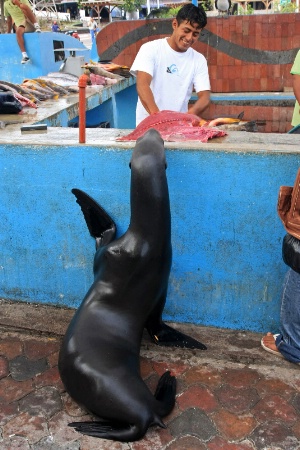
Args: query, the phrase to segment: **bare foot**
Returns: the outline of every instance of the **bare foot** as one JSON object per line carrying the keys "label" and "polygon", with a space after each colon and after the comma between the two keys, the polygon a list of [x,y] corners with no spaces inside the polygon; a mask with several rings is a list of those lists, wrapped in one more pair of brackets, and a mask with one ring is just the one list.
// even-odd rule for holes
{"label": "bare foot", "polygon": [[272,333],[268,332],[262,339],[262,341],[265,346],[266,347],[271,350],[279,353],[279,352],[276,346],[274,337]]}

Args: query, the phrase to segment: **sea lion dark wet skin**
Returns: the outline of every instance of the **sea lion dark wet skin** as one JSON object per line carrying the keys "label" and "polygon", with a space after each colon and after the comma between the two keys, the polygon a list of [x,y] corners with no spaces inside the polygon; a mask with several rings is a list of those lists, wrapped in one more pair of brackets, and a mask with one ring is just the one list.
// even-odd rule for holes
{"label": "sea lion dark wet skin", "polygon": [[154,397],[141,379],[139,369],[139,355],[143,330],[145,325],[156,343],[162,344],[161,335],[166,336],[168,345],[185,345],[189,342],[202,348],[202,344],[173,330],[162,322],[161,315],[164,306],[171,263],[171,224],[168,189],[165,171],[165,159],[163,142],[156,130],[151,130],[138,140],[131,161],[131,218],[128,230],[122,237],[109,243],[114,238],[115,224],[94,200],[81,191],[73,190],[82,209],[91,234],[97,239],[98,249],[95,256],[94,267],[95,280],[71,322],[63,341],[59,357],[59,371],[67,392],[79,403],[106,422],[75,423],[71,425],[83,434],[122,441],[133,441],[142,438],[150,425],[164,426],[162,418],[171,412],[175,401],[175,379],[167,371],[160,380]]}

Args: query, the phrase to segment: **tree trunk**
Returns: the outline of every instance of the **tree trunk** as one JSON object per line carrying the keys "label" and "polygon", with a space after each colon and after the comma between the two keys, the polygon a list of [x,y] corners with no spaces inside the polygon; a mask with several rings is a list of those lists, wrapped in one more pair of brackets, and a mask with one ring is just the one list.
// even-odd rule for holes
{"label": "tree trunk", "polygon": [[1,33],[5,33],[6,31],[6,26],[4,14],[4,0],[0,0],[1,19],[0,22],[0,29]]}

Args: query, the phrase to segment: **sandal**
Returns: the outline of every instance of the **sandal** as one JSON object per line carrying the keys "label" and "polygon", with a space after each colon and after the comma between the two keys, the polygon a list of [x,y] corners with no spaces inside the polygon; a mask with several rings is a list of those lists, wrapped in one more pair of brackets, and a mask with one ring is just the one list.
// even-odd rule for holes
{"label": "sandal", "polygon": [[[265,336],[261,339],[261,345],[264,350],[270,353],[274,354],[278,356],[283,357],[283,355],[278,351],[272,349],[268,347],[264,344],[263,340]],[[280,334],[273,334],[274,341],[275,343],[276,339],[279,335]]]}

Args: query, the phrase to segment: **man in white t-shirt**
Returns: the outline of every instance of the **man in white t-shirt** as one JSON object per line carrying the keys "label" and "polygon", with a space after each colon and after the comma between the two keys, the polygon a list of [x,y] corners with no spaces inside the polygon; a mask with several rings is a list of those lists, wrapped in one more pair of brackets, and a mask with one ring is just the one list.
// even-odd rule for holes
{"label": "man in white t-shirt", "polygon": [[[191,3],[182,7],[172,22],[173,32],[170,37],[156,40],[143,44],[137,54],[130,71],[135,76],[138,95],[138,101],[136,111],[136,126],[149,115],[153,114],[162,110],[169,110],[181,112],[186,112],[200,116],[209,104],[210,98],[210,85],[207,62],[204,56],[190,47],[198,40],[200,33],[207,23],[206,13],[201,6],[197,7]],[[197,101],[188,108],[188,103],[194,87],[198,97]]]}

